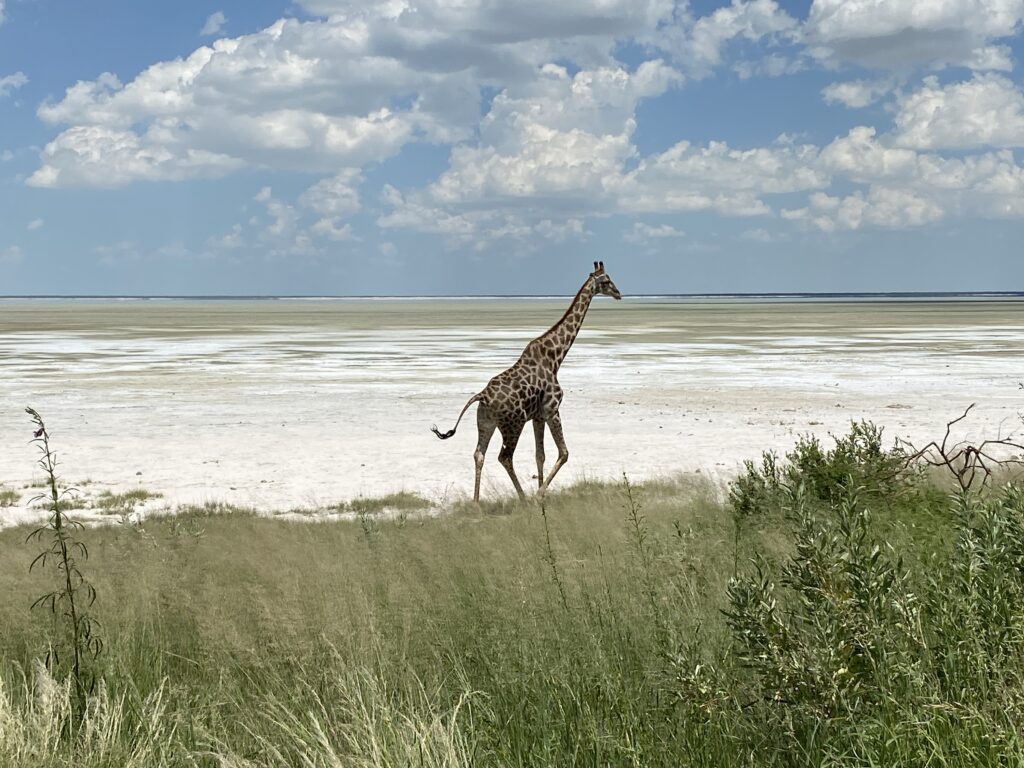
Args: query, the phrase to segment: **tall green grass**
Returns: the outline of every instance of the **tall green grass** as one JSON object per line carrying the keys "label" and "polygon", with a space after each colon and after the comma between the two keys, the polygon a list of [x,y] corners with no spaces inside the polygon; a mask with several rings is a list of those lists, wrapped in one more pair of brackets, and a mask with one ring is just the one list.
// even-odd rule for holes
{"label": "tall green grass", "polygon": [[[627,766],[1010,765],[1024,763],[1024,494],[1013,485],[980,494],[948,494],[919,473],[888,473],[893,452],[862,427],[832,447],[798,445],[790,457],[751,467],[729,495],[695,478],[643,483],[583,483],[536,502],[466,506],[442,517],[301,524],[214,509],[88,531],[91,575],[103,599],[94,607],[108,641],[77,737],[62,729],[72,691],[38,666],[52,631],[45,618],[27,611],[30,553],[21,530],[0,531],[0,660],[0,765],[73,766]],[[777,483],[759,473],[768,465],[778,467]]]}

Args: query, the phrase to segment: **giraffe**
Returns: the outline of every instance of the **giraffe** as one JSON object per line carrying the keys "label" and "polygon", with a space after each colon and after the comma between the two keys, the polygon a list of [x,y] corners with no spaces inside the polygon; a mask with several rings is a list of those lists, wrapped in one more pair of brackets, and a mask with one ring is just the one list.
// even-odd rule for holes
{"label": "giraffe", "polygon": [[[475,469],[474,502],[478,502],[484,457],[495,428],[502,436],[502,446],[498,459],[509,475],[520,499],[525,499],[525,494],[513,467],[513,456],[522,431],[528,419],[533,423],[536,448],[538,495],[543,496],[555,476],[568,459],[559,411],[563,393],[557,379],[557,373],[577,335],[594,296],[600,294],[621,300],[621,294],[605,271],[603,262],[594,262],[594,270],[587,279],[560,320],[545,333],[528,344],[515,364],[490,380],[484,389],[470,398],[460,413],[454,428],[443,434],[434,426],[430,429],[442,440],[452,437],[469,405],[479,401],[477,412],[478,441],[474,454]],[[558,450],[558,456],[548,475],[544,476],[544,447],[545,427],[549,428]]]}

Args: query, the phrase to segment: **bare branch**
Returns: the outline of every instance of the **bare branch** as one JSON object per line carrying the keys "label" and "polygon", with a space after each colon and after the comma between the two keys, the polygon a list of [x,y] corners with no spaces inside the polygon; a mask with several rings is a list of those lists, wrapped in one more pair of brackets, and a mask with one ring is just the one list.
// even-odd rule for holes
{"label": "bare branch", "polygon": [[[995,470],[1009,466],[1024,466],[1024,443],[1017,442],[1012,433],[1003,438],[1001,423],[997,438],[987,438],[976,444],[966,439],[948,445],[953,426],[966,419],[975,404],[971,403],[960,416],[948,422],[941,443],[931,441],[918,451],[911,442],[905,442],[911,452],[906,461],[907,466],[917,463],[944,468],[950,472],[963,491],[969,491],[978,477],[982,487],[987,483]],[[998,456],[992,452],[992,448],[1002,448],[1008,451],[1018,451],[1018,455]]]}

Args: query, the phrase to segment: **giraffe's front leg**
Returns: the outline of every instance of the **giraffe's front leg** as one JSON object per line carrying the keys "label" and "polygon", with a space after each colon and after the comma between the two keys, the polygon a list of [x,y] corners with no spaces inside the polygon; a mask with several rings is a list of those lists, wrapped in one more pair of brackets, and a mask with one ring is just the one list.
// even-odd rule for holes
{"label": "giraffe's front leg", "polygon": [[545,458],[544,447],[545,425],[544,419],[539,418],[533,419],[533,426],[535,435],[537,474],[537,479],[539,492],[543,494],[544,482],[544,464]]}
{"label": "giraffe's front leg", "polygon": [[541,494],[547,489],[562,466],[567,462],[569,454],[564,439],[560,417],[559,413],[555,413],[547,422],[556,445],[558,449],[558,456],[549,474],[546,478],[541,486]]}

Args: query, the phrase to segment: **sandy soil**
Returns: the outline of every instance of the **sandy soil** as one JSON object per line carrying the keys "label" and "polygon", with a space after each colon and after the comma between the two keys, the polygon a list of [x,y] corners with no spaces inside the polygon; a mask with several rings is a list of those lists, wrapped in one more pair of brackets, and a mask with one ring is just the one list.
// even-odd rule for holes
{"label": "sandy soil", "polygon": [[[348,499],[409,489],[443,505],[471,493],[476,423],[471,410],[454,438],[441,443],[428,431],[432,422],[448,430],[468,397],[519,356],[522,346],[559,318],[568,300],[322,301],[0,301],[0,484],[21,494],[19,502],[0,510],[0,526],[38,516],[25,505],[39,479],[25,405],[36,407],[47,420],[66,481],[83,486],[86,496],[140,487],[163,495],[144,508],[221,501],[269,512],[320,508]],[[961,434],[974,437],[1021,427],[1024,336],[1020,302],[749,303],[598,299],[559,376],[564,389],[563,420],[572,458],[555,483],[589,478],[648,477],[697,470],[722,479],[765,449],[786,450],[798,434],[845,431],[851,419],[870,419],[886,426],[888,434],[925,443],[973,401],[979,405]],[[489,496],[509,494],[512,486],[497,461],[498,437],[489,450],[484,492]],[[515,461],[523,481],[535,475],[532,430],[526,428]]]}

